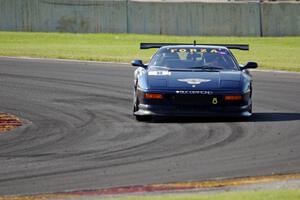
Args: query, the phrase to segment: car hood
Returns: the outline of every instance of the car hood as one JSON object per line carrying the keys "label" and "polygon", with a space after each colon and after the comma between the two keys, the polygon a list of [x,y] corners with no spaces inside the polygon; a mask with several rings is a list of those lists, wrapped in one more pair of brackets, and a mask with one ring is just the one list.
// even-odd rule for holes
{"label": "car hood", "polygon": [[149,89],[174,89],[197,90],[209,90],[229,88],[239,88],[241,80],[241,72],[239,71],[180,71],[148,71],[148,81]]}

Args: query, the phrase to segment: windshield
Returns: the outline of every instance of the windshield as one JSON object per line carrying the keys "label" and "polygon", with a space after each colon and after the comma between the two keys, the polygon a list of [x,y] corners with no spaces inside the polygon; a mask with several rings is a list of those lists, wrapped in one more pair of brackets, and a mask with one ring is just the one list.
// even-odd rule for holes
{"label": "windshield", "polygon": [[164,48],[160,50],[154,55],[149,64],[150,66],[154,66],[167,67],[173,69],[198,69],[205,68],[205,69],[209,68],[216,69],[233,70],[237,70],[236,65],[229,51],[225,49],[221,48],[201,48],[197,47],[185,48],[175,48],[169,47],[171,48]]}

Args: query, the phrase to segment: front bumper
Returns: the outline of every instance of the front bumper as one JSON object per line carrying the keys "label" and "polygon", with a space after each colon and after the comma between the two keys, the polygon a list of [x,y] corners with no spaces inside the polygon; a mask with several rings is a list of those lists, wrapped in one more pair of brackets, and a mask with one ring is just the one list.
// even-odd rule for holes
{"label": "front bumper", "polygon": [[249,117],[253,114],[250,112],[251,108],[251,104],[242,106],[210,106],[212,107],[206,106],[185,106],[163,105],[154,105],[140,104],[139,107],[138,111],[134,113],[134,115],[145,116],[197,116],[201,117],[202,116],[208,116],[212,117],[217,116],[223,117],[227,116],[232,117]]}
{"label": "front bumper", "polygon": [[[209,94],[183,94],[176,92],[146,92],[151,93],[161,94],[163,98],[157,99],[153,99],[145,98],[143,90],[137,92],[139,103],[136,113],[135,111],[133,115],[146,116],[212,116],[222,116],[243,117],[247,117],[251,116],[252,105],[251,94],[250,92],[242,93],[234,91],[214,91]],[[233,95],[242,96],[242,99],[233,101],[231,100],[225,100],[225,96],[229,96]]]}

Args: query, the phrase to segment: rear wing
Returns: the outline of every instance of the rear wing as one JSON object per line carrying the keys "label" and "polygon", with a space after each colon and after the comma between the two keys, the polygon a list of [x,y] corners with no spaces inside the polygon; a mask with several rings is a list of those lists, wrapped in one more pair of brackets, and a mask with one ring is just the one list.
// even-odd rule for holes
{"label": "rear wing", "polygon": [[196,41],[193,42],[195,43],[190,44],[192,43],[140,43],[140,49],[160,48],[164,46],[177,45],[195,45],[193,46],[200,45],[216,46],[220,46],[225,47],[229,49],[247,50],[249,50],[249,45],[247,44],[196,44]]}

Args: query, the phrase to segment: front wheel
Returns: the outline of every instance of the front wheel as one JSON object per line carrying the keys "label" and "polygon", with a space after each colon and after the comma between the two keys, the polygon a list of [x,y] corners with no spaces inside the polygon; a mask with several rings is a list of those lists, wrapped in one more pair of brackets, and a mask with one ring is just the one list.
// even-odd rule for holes
{"label": "front wheel", "polygon": [[252,102],[249,109],[249,113],[252,114],[249,116],[252,116],[253,112],[252,111]]}
{"label": "front wheel", "polygon": [[134,89],[134,95],[133,100],[134,98],[133,103],[133,114],[135,115],[136,120],[139,121],[147,121],[151,120],[151,116],[137,115],[134,114],[136,112],[139,110],[139,101],[137,95],[136,97],[136,92]]}
{"label": "front wheel", "polygon": [[137,116],[135,116],[137,121],[145,122],[146,121],[150,121],[151,120],[151,116],[135,115]]}
{"label": "front wheel", "polygon": [[251,119],[252,115],[252,101],[249,107],[248,114],[247,115],[242,117],[243,120],[247,121]]}
{"label": "front wheel", "polygon": [[138,112],[138,107],[139,103],[138,98],[136,94],[136,90],[134,90],[133,93],[133,115],[137,110]]}

